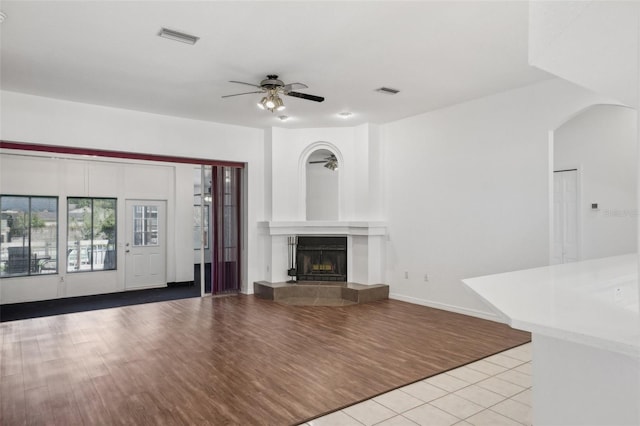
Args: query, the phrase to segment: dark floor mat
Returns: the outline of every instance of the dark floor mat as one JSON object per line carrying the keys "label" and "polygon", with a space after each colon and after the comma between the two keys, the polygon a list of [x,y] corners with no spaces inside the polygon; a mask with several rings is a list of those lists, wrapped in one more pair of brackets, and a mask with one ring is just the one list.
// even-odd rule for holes
{"label": "dark floor mat", "polygon": [[87,296],[32,302],[0,305],[0,322],[10,321],[70,313],[132,305],[196,297],[200,297],[200,285],[177,285],[168,287]]}

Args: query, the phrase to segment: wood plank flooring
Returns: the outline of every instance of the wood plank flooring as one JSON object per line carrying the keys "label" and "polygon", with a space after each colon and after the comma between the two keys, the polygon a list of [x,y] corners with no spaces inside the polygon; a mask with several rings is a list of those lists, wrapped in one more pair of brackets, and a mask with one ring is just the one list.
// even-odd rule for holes
{"label": "wood plank flooring", "polygon": [[189,299],[0,323],[0,424],[7,426],[27,424],[150,425],[279,425],[296,424],[395,388],[529,341],[530,335],[497,323],[393,300],[341,307],[317,307],[287,306],[241,294],[237,297]]}

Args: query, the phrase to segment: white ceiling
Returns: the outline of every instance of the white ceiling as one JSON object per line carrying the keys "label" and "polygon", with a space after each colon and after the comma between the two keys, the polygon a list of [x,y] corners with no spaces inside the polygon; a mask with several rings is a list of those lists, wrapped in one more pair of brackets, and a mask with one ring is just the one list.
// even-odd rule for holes
{"label": "white ceiling", "polygon": [[[190,118],[257,127],[313,127],[353,125],[366,122],[383,123],[547,79],[551,76],[527,65],[527,1],[488,2],[401,2],[385,1],[363,2],[306,2],[119,1],[2,1],[0,8],[8,16],[1,26],[1,89],[56,98]],[[222,99],[222,95],[251,91],[251,87],[227,82],[233,80],[257,83],[271,73],[278,74],[285,83],[302,82],[310,87],[299,91],[326,97],[323,104],[284,96],[290,121],[282,123],[277,114],[257,109],[258,94]],[[161,26],[202,37],[194,47],[156,36]],[[382,86],[399,89],[401,93],[391,96],[373,91]],[[348,121],[337,116],[343,110],[354,114]]]}

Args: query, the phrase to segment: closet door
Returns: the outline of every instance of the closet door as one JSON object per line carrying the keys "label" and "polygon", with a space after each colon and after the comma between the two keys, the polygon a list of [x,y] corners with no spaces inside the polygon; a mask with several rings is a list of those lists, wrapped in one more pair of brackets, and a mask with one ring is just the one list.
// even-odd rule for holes
{"label": "closet door", "polygon": [[578,174],[576,169],[568,170],[554,172],[554,240],[552,260],[552,264],[573,262],[579,260],[578,207]]}

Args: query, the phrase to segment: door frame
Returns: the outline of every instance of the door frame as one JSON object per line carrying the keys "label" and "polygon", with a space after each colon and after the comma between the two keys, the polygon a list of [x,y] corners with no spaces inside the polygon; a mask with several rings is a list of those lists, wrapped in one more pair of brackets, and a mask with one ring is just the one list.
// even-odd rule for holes
{"label": "door frame", "polygon": [[549,265],[553,265],[553,259],[555,251],[554,245],[555,229],[554,200],[555,202],[554,189],[554,177],[556,172],[571,171],[576,170],[576,193],[577,197],[576,222],[576,228],[577,251],[576,256],[578,261],[582,260],[582,243],[583,231],[582,226],[583,222],[582,187],[582,181],[583,165],[568,165],[561,167],[554,167],[552,162],[550,181],[549,200],[550,221],[549,222]]}
{"label": "door frame", "polygon": [[[123,244],[125,245],[124,250],[124,265],[123,272],[124,276],[123,291],[132,291],[150,288],[161,288],[167,285],[168,270],[167,266],[168,248],[168,211],[169,205],[168,200],[164,199],[125,198],[124,203],[124,212],[125,216],[124,227],[124,237]],[[164,203],[164,217],[162,221],[159,221],[159,231],[162,224],[163,226],[163,238],[160,240],[164,242],[164,260],[163,264],[164,270],[164,284],[154,284],[137,287],[128,287],[128,281],[127,266],[130,261],[130,256],[126,255],[129,248],[126,244],[131,239],[128,233],[130,231],[129,226],[129,206],[131,202],[154,203]]]}

